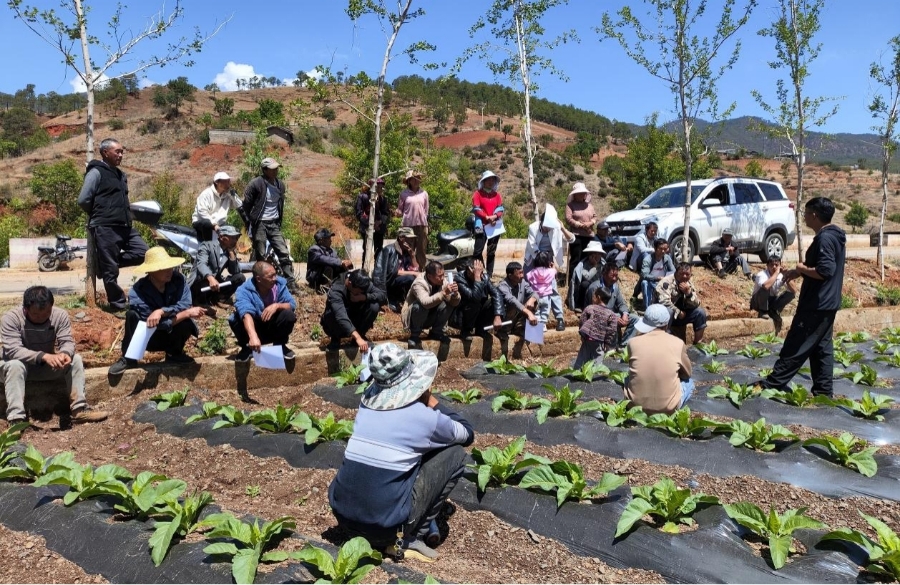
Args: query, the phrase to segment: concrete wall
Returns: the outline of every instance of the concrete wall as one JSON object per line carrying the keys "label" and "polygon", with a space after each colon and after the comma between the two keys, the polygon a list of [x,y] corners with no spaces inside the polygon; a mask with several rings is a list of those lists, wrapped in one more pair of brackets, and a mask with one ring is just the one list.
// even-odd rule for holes
{"label": "concrete wall", "polygon": [[[37,271],[38,246],[43,246],[54,247],[56,243],[56,239],[54,235],[53,237],[29,238],[11,238],[9,242],[10,248],[10,268],[17,269],[29,269]],[[69,263],[69,268],[86,268],[85,259],[78,260],[77,259]],[[86,246],[88,240],[84,239],[73,239],[68,242],[70,247],[77,246]],[[76,254],[85,257],[86,251],[81,251]]]}

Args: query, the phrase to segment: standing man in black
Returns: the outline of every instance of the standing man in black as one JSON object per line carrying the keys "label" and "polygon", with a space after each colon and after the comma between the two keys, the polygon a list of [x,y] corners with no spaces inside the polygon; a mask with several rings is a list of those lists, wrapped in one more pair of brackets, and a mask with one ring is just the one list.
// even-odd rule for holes
{"label": "standing man in black", "polygon": [[101,160],[92,160],[87,166],[82,189],[76,202],[89,217],[88,227],[91,231],[96,249],[98,273],[102,279],[110,308],[116,311],[124,311],[126,307],[126,296],[117,282],[120,267],[135,266],[142,263],[148,247],[132,224],[132,218],[129,206],[127,175],[119,169],[125,150],[117,140],[109,138],[103,140],[100,145]]}
{"label": "standing man in black", "polygon": [[784,280],[788,282],[799,277],[803,279],[796,313],[773,371],[763,382],[764,387],[784,390],[808,358],[813,382],[812,391],[814,395],[833,396],[833,329],[836,313],[840,307],[845,255],[846,233],[840,228],[830,223],[835,210],[832,200],[822,197],[814,197],[805,204],[804,221],[816,234],[805,255],[805,261],[785,273]]}
{"label": "standing man in black", "polygon": [[297,295],[300,291],[295,278],[289,250],[282,233],[282,224],[286,188],[284,182],[278,178],[278,169],[280,165],[275,159],[266,157],[261,162],[261,175],[250,181],[245,190],[241,210],[242,217],[247,224],[253,243],[254,259],[260,260],[266,257],[266,243],[268,242],[277,255],[290,292]]}

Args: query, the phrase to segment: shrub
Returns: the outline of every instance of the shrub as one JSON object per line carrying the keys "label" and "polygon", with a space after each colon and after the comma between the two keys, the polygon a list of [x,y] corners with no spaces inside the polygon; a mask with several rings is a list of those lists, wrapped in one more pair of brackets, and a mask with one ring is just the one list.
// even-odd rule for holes
{"label": "shrub", "polygon": [[880,285],[876,285],[876,291],[875,300],[878,305],[888,305],[893,306],[900,305],[900,287],[895,287]]}
{"label": "shrub", "polygon": [[223,354],[227,346],[229,334],[229,329],[225,323],[225,319],[216,319],[206,331],[203,337],[198,344],[198,348],[202,353],[210,355]]}
{"label": "shrub", "polygon": [[10,238],[24,237],[27,232],[27,226],[25,221],[20,217],[16,215],[8,215],[0,220],[0,266],[8,261],[10,252],[9,245]]}
{"label": "shrub", "polygon": [[846,213],[845,218],[846,223],[852,227],[854,232],[865,225],[869,216],[869,210],[859,202],[852,202],[850,206],[850,210]]}
{"label": "shrub", "polygon": [[114,118],[109,120],[107,124],[107,128],[114,131],[123,129],[125,125],[123,120],[116,118]]}
{"label": "shrub", "polygon": [[65,159],[58,162],[47,164],[39,164],[34,167],[29,185],[32,193],[38,200],[51,204],[55,209],[55,214],[53,219],[44,225],[48,233],[56,231],[71,231],[81,223],[82,213],[76,202],[83,182],[82,174],[75,162],[69,159]]}
{"label": "shrub", "polygon": [[151,134],[155,134],[159,132],[162,128],[163,124],[160,120],[153,118],[147,120],[142,124],[138,127],[138,132],[142,135]]}

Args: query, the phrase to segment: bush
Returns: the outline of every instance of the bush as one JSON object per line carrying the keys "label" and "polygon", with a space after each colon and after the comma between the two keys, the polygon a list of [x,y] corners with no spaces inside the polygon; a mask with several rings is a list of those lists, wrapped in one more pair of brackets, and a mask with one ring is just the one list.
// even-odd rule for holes
{"label": "bush", "polygon": [[752,177],[759,178],[764,176],[764,171],[758,159],[754,159],[747,163],[744,171],[746,175]]}
{"label": "bush", "polygon": [[845,218],[846,223],[852,227],[855,233],[856,229],[864,226],[868,220],[869,212],[860,202],[852,202],[850,206],[850,210],[846,213]]}
{"label": "bush", "polygon": [[81,172],[74,161],[67,159],[55,163],[45,164],[39,164],[34,167],[29,185],[32,193],[39,201],[51,204],[55,209],[54,218],[44,224],[45,233],[52,233],[56,231],[67,232],[77,231],[84,223],[81,209],[77,206],[77,200],[83,181]]}
{"label": "bush", "polygon": [[198,343],[198,348],[203,354],[212,355],[223,354],[227,348],[229,333],[229,328],[226,324],[225,319],[216,319],[205,332],[202,338]]}
{"label": "bush", "polygon": [[0,220],[0,265],[5,264],[9,259],[10,250],[8,241],[12,238],[24,237],[27,233],[27,229],[26,222],[20,217],[16,215],[8,215]]}
{"label": "bush", "polygon": [[138,128],[138,132],[142,135],[151,134],[155,134],[159,132],[162,128],[163,124],[160,120],[153,118],[147,120],[142,124]]}
{"label": "bush", "polygon": [[856,306],[856,302],[852,295],[846,294],[842,294],[840,308],[845,309],[853,308]]}
{"label": "bush", "polygon": [[877,304],[893,306],[900,305],[900,288],[881,285],[876,285],[876,293],[875,300]]}
{"label": "bush", "polygon": [[107,126],[108,129],[114,131],[123,129],[125,125],[123,120],[117,118],[113,118],[108,121]]}

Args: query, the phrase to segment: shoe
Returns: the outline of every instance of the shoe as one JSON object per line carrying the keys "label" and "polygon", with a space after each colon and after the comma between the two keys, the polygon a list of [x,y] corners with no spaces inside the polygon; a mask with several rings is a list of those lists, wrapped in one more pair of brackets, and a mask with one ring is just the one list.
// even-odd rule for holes
{"label": "shoe", "polygon": [[421,340],[419,336],[410,336],[407,341],[408,349],[421,349]]}
{"label": "shoe", "polygon": [[0,432],[7,432],[15,425],[24,423],[26,426],[19,430],[20,435],[26,431],[32,428],[27,418],[17,418],[5,421],[5,426],[0,425]]}
{"label": "shoe", "polygon": [[753,277],[751,273],[745,273],[744,275],[747,279],[752,281],[753,279]]}
{"label": "shoe", "polygon": [[412,541],[405,543],[404,550],[404,557],[422,562],[430,563],[436,561],[439,557],[439,553],[422,541],[417,539]]}
{"label": "shoe", "polygon": [[128,369],[137,366],[137,361],[129,358],[122,357],[108,368],[108,375],[117,376],[121,375]]}
{"label": "shoe", "polygon": [[71,416],[71,422],[74,424],[81,424],[105,421],[108,417],[108,413],[104,411],[93,410],[88,407],[86,407],[73,412]]}
{"label": "shoe", "polygon": [[394,313],[396,314],[400,314],[401,310],[400,306],[394,303],[390,303],[392,304],[389,304],[389,310]]}
{"label": "shoe", "polygon": [[771,317],[766,313],[761,311],[759,312],[758,313],[758,318],[763,319],[768,319]]}
{"label": "shoe", "polygon": [[451,338],[444,333],[431,333],[428,337],[429,340],[437,341],[441,343],[445,343],[450,342]]}
{"label": "shoe", "polygon": [[724,269],[720,270],[719,270],[717,274],[720,279],[722,279],[726,278],[726,273]]}
{"label": "shoe", "polygon": [[565,322],[561,320],[557,320],[556,327],[556,331],[560,332],[565,330],[566,326],[565,327]]}
{"label": "shoe", "polygon": [[283,354],[283,358],[287,361],[291,361],[295,359],[295,355],[293,351],[285,345],[282,348]]}
{"label": "shoe", "polygon": [[252,356],[252,351],[248,346],[243,346],[240,350],[236,355],[235,360],[236,362],[245,363],[249,362]]}
{"label": "shoe", "polygon": [[171,354],[167,353],[165,359],[165,363],[178,364],[191,364],[196,363],[194,359],[182,352],[183,353]]}
{"label": "shoe", "polygon": [[429,526],[429,531],[427,535],[424,540],[425,543],[428,547],[433,549],[439,546],[441,539],[441,535],[439,530],[438,525],[436,520],[432,520]]}

